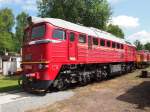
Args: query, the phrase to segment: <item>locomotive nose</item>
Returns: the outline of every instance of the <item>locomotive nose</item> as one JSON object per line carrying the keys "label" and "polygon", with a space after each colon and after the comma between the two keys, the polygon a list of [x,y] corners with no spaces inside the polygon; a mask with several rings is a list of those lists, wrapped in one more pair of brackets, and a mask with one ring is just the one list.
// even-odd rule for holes
{"label": "locomotive nose", "polygon": [[31,86],[30,84],[31,88],[41,90],[47,90],[49,88],[53,81],[47,80],[37,80],[36,82],[32,83],[31,82]]}
{"label": "locomotive nose", "polygon": [[31,90],[47,90],[51,85],[53,81],[49,80],[36,80],[35,82],[34,78],[32,78],[32,81],[31,78],[32,77],[35,77],[36,75],[36,73],[31,73],[33,74],[23,74],[20,80],[19,81],[19,85],[23,87],[24,89]]}

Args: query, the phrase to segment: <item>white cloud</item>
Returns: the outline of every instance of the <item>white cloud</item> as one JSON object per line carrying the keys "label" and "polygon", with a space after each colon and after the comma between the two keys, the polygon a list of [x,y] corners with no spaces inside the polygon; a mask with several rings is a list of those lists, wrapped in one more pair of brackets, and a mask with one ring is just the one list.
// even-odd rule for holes
{"label": "white cloud", "polygon": [[16,3],[18,4],[24,1],[20,0],[0,0],[0,4],[7,4]]}
{"label": "white cloud", "polygon": [[113,25],[118,25],[123,28],[135,28],[139,26],[140,25],[139,22],[139,18],[130,16],[123,15],[119,15],[121,16],[113,17],[110,23],[115,24]]}
{"label": "white cloud", "polygon": [[134,42],[136,41],[134,40],[139,40],[140,42],[144,44],[148,42],[150,42],[150,32],[148,32],[144,30],[143,30],[141,31],[140,31],[131,35],[127,37],[128,40],[133,43]]}

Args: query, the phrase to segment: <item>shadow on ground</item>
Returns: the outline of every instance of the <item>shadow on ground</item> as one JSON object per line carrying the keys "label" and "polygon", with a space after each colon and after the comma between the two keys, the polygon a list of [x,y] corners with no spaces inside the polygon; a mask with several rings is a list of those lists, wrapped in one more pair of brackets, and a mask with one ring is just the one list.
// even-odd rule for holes
{"label": "shadow on ground", "polygon": [[12,91],[20,89],[21,88],[17,85],[11,85],[13,86],[1,87],[0,88],[0,93],[7,92],[9,93],[9,91]]}
{"label": "shadow on ground", "polygon": [[118,97],[117,98],[118,100],[130,103],[137,105],[137,109],[141,109],[144,110],[146,106],[147,107],[150,107],[150,81],[144,81],[144,82],[137,86],[135,86],[132,88],[126,91],[126,93],[121,95]]}

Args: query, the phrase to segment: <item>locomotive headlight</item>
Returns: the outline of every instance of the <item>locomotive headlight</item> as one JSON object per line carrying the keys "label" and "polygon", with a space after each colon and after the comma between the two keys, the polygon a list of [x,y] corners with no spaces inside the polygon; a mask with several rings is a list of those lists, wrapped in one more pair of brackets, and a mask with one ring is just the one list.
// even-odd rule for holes
{"label": "locomotive headlight", "polygon": [[49,67],[49,65],[45,64],[39,64],[38,67],[40,70],[45,69]]}
{"label": "locomotive headlight", "polygon": [[43,67],[42,63],[41,65],[40,63],[38,66],[39,69],[42,69]]}

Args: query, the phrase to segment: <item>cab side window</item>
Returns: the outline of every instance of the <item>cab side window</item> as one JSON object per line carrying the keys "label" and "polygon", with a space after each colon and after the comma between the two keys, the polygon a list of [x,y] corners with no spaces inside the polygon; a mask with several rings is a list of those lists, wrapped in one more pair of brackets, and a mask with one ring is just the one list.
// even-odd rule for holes
{"label": "cab side window", "polygon": [[93,38],[93,45],[98,45],[98,39],[97,38]]}
{"label": "cab side window", "polygon": [[53,33],[53,38],[63,40],[65,40],[65,31],[60,29],[55,29]]}
{"label": "cab side window", "polygon": [[110,47],[111,46],[111,42],[109,41],[107,41],[107,47]]}
{"label": "cab side window", "polygon": [[117,43],[117,49],[120,49],[120,45],[121,44]]}
{"label": "cab side window", "polygon": [[121,49],[124,49],[123,44],[121,44]]}
{"label": "cab side window", "polygon": [[84,35],[80,34],[79,37],[79,41],[78,39],[79,43],[86,43],[86,35]]}
{"label": "cab side window", "polygon": [[116,48],[116,43],[114,42],[112,42],[112,48]]}
{"label": "cab side window", "polygon": [[72,43],[75,39],[75,35],[72,31],[70,34],[70,40]]}
{"label": "cab side window", "polygon": [[105,46],[105,40],[101,39],[100,41],[100,45],[103,46]]}

